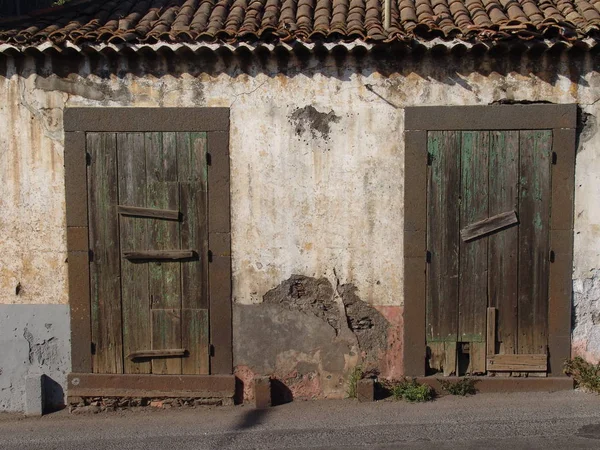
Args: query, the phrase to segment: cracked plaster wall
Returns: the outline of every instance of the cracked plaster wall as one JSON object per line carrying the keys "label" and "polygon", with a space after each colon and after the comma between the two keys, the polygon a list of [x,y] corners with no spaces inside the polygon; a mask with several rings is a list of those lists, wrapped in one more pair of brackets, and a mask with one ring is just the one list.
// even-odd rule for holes
{"label": "cracked plaster wall", "polygon": [[[0,303],[67,304],[62,112],[65,106],[229,106],[231,110],[231,164],[233,289],[235,305],[260,304],[266,293],[294,274],[327,279],[332,284],[352,284],[359,298],[395,320],[395,346],[389,357],[390,375],[403,373],[398,359],[401,350],[403,183],[403,107],[418,105],[471,105],[505,101],[547,101],[557,103],[578,103],[589,118],[579,143],[576,174],[574,281],[580,304],[591,307],[599,296],[593,286],[600,263],[600,139],[595,119],[600,113],[600,72],[592,54],[527,57],[488,55],[437,58],[430,56],[402,59],[397,62],[339,57],[262,59],[252,65],[247,59],[207,57],[184,61],[159,55],[146,58],[105,60],[101,57],[0,59],[0,209]],[[600,356],[600,347],[592,337],[596,330],[593,318],[576,305],[576,337],[590,355]]]}

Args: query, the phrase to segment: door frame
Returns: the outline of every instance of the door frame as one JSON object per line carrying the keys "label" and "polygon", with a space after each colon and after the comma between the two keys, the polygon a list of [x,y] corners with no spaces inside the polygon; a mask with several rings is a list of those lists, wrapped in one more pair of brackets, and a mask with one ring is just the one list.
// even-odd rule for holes
{"label": "door frame", "polygon": [[208,216],[209,262],[208,277],[210,340],[210,374],[233,374],[232,345],[231,245],[229,141],[229,108],[120,108],[91,107],[87,108],[68,108],[64,110],[65,154],[65,185],[70,318],[71,326],[71,353],[72,373],[92,374],[91,310],[88,229],[88,202],[86,132],[207,132],[208,172]]}
{"label": "door frame", "polygon": [[405,108],[404,195],[404,290],[404,347],[403,362],[405,375],[424,376],[426,365],[426,325],[427,211],[427,131],[464,130],[465,131],[490,130],[553,130],[552,150],[555,160],[551,167],[551,189],[550,248],[553,259],[549,266],[548,331],[549,375],[562,376],[563,361],[571,355],[571,314],[572,292],[574,178],[576,143],[577,104],[531,104],[527,105],[453,106],[411,107]]}

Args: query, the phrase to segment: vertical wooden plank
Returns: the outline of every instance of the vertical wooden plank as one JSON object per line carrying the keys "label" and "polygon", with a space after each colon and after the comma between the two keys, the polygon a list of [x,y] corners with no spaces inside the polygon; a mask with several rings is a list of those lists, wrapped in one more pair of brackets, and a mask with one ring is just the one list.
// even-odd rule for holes
{"label": "vertical wooden plank", "polygon": [[[152,349],[157,350],[174,349],[181,348],[181,308],[175,308],[173,309],[154,309],[151,311],[152,319]],[[166,358],[156,358],[152,360],[152,373],[157,374],[181,374],[181,357],[168,357]]]}
{"label": "vertical wooden plank", "polygon": [[[147,206],[151,208],[179,210],[179,192],[177,180],[177,150],[175,133],[147,133],[145,136],[147,184]],[[149,292],[151,309],[181,310],[181,271],[179,262],[149,262]],[[158,322],[153,318],[152,349],[181,348],[181,313],[168,313],[168,319],[158,314]],[[148,223],[149,249],[156,250],[171,250],[178,249],[180,244],[179,231],[179,221],[157,220],[149,219]],[[174,374],[181,373],[181,358],[166,358],[152,360],[152,373]],[[175,327],[177,331],[165,329],[168,326]],[[159,333],[166,333],[162,338]],[[155,330],[155,325],[161,326]]]}
{"label": "vertical wooden plank", "polygon": [[[489,236],[488,277],[489,306],[497,308],[497,337],[499,344],[499,354],[514,354],[516,351],[518,327],[518,259],[519,229],[517,225],[493,234]],[[489,172],[489,216],[509,211],[518,211],[519,143],[519,131],[492,131],[490,137]]]}
{"label": "vertical wooden plank", "polygon": [[180,209],[182,216],[180,227],[181,248],[195,249],[198,253],[198,260],[181,263],[182,327],[182,344],[189,354],[182,361],[182,374],[209,374],[209,337],[208,306],[208,245],[207,192],[206,133],[177,133],[177,151],[180,198]]}
{"label": "vertical wooden plank", "polygon": [[192,249],[198,252],[198,260],[182,263],[181,267],[182,293],[182,308],[208,308],[208,216],[207,193],[206,140],[205,133],[177,133],[177,157],[179,168],[179,192],[181,217],[180,230],[180,248]]}
{"label": "vertical wooden plank", "polygon": [[[460,173],[460,133],[451,131],[433,131],[428,133],[428,149],[430,161],[428,176],[427,246],[430,261],[427,266],[426,337],[428,342],[457,342],[458,281],[459,219]],[[432,352],[445,350],[446,346],[430,345]],[[440,355],[433,355],[434,360],[446,361],[447,357]],[[443,363],[445,369],[447,364]]]}
{"label": "vertical wooden plank", "polygon": [[182,347],[186,349],[189,353],[182,361],[182,374],[209,374],[209,334],[208,309],[182,309]]}
{"label": "vertical wooden plank", "polygon": [[[470,342],[470,366],[468,371],[472,374],[485,372],[485,348],[487,293],[487,237],[478,239],[467,242],[460,241],[460,256],[459,287],[460,296],[458,310],[459,342]],[[486,131],[472,132],[461,132],[461,180],[460,225],[464,227],[481,220],[488,218],[488,172],[489,138],[490,133]]]}
{"label": "vertical wooden plank", "polygon": [[[132,361],[126,356],[133,352],[151,349],[151,328],[150,307],[148,287],[148,263],[137,263],[121,258],[121,289],[123,316],[124,373],[151,373],[151,365],[150,361],[140,360]],[[119,205],[146,207],[146,166],[145,139],[143,133],[118,133],[117,138],[117,148],[119,175]],[[149,219],[133,217],[120,216],[120,242],[121,252],[148,249],[147,223]]]}
{"label": "vertical wooden plank", "polygon": [[123,373],[123,363],[121,313],[119,236],[117,208],[118,194],[116,143],[115,133],[88,133],[86,137],[86,147],[91,159],[88,174],[89,236],[92,255],[90,266],[92,325],[92,341],[96,351],[93,357],[93,369],[95,373]]}
{"label": "vertical wooden plank", "polygon": [[198,182],[203,183],[206,187],[207,181],[207,172],[208,168],[206,159],[207,151],[207,137],[206,133],[182,133],[176,134],[177,147],[178,178],[180,182]]}
{"label": "vertical wooden plank", "polygon": [[519,204],[520,225],[519,240],[519,269],[518,280],[519,284],[518,307],[518,353],[529,353],[538,354],[547,353],[548,275],[549,241],[550,174],[552,139],[552,131],[544,130],[526,131],[520,131],[520,171]]}
{"label": "vertical wooden plank", "polygon": [[488,307],[487,312],[487,325],[486,348],[486,356],[491,356],[496,354],[496,347],[497,325],[497,309],[494,307]]}

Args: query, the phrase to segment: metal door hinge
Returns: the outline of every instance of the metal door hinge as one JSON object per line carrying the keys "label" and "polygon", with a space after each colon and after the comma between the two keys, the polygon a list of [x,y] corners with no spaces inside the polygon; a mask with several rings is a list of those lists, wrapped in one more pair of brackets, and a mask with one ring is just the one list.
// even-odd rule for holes
{"label": "metal door hinge", "polygon": [[96,344],[93,342],[91,342],[91,354],[94,355],[96,354]]}
{"label": "metal door hinge", "polygon": [[431,263],[432,255],[430,251],[428,249],[426,252],[426,261],[427,263]]}
{"label": "metal door hinge", "polygon": [[93,250],[89,249],[88,252],[88,256],[89,262],[93,262],[94,260],[94,254]]}
{"label": "metal door hinge", "polygon": [[215,349],[213,344],[209,344],[209,353],[211,357],[214,357],[215,355]]}
{"label": "metal door hinge", "polygon": [[213,255],[212,251],[209,250],[208,253],[208,261],[209,263],[213,261]]}
{"label": "metal door hinge", "polygon": [[86,165],[89,166],[90,166],[92,162],[92,158],[90,153],[86,152]]}
{"label": "metal door hinge", "polygon": [[433,156],[429,151],[427,154],[427,165],[430,166],[432,165],[433,160]]}
{"label": "metal door hinge", "polygon": [[552,164],[555,165],[557,164],[557,154],[556,152],[552,152]]}
{"label": "metal door hinge", "polygon": [[555,252],[552,250],[551,249],[549,256],[549,261],[552,263],[556,262],[555,261]]}
{"label": "metal door hinge", "polygon": [[211,154],[210,153],[206,153],[206,162],[208,166],[210,166],[212,162]]}

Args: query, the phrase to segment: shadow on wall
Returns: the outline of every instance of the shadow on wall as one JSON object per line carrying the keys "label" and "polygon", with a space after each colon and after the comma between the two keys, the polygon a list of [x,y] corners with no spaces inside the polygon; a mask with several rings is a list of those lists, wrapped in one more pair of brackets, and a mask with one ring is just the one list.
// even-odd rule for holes
{"label": "shadow on wall", "polygon": [[63,388],[60,384],[48,376],[43,375],[44,400],[43,410],[44,414],[46,414],[58,411],[64,409],[65,405],[64,399],[65,395]]}
{"label": "shadow on wall", "polygon": [[[34,51],[30,57],[12,56],[10,64],[4,55],[0,55],[0,77],[40,75],[35,82],[38,89],[49,91],[58,91],[106,104],[116,101],[123,104],[133,103],[136,92],[122,83],[114,83],[114,78],[122,80],[130,76],[162,78],[168,75],[177,78],[194,76],[194,83],[186,82],[186,90],[194,90],[194,97],[199,106],[205,103],[201,75],[216,76],[226,74],[234,79],[240,77],[246,84],[248,78],[263,75],[273,78],[311,77],[316,74],[349,82],[357,75],[367,77],[375,73],[382,76],[376,85],[364,84],[369,95],[397,108],[418,102],[418,98],[407,97],[405,93],[406,78],[410,77],[411,83],[435,81],[449,87],[458,86],[477,99],[479,95],[479,85],[465,78],[473,74],[498,79],[494,100],[515,101],[511,85],[499,78],[511,74],[528,78],[534,75],[543,82],[556,86],[564,77],[582,87],[590,87],[583,75],[600,69],[600,60],[591,53],[578,50],[565,51],[519,48],[504,53],[499,49],[486,52],[474,50],[468,51],[458,44],[452,51],[427,51],[423,48],[408,49],[404,44],[373,46],[370,52],[359,46],[349,50],[341,45],[329,50],[318,46],[312,52],[300,45],[289,51],[279,47],[272,52],[261,46],[254,51],[241,47],[234,52],[222,47],[217,52],[204,47],[194,52],[186,48],[174,52],[165,48],[158,54],[151,51],[121,55],[117,53],[92,53],[84,55],[69,49],[59,54],[50,53],[51,57]],[[89,75],[98,76],[99,80],[90,80]],[[565,64],[565,56],[571,58]]]}

